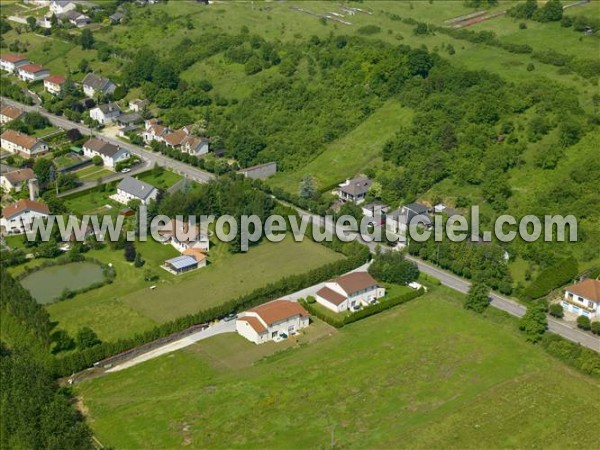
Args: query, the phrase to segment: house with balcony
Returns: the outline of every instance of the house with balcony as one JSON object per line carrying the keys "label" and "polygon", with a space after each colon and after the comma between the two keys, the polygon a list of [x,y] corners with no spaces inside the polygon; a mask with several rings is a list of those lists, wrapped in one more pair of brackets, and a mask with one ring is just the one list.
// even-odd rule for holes
{"label": "house with balcony", "polygon": [[367,176],[361,176],[351,179],[347,179],[344,183],[339,184],[337,192],[339,199],[344,202],[351,202],[357,204],[357,205],[363,203],[366,197],[368,191],[372,184],[372,182]]}
{"label": "house with balcony", "polygon": [[564,310],[579,315],[584,315],[591,319],[595,319],[600,317],[600,280],[594,279],[586,279],[582,281],[566,288],[561,304]]}
{"label": "house with balcony", "polygon": [[329,281],[317,292],[315,297],[317,302],[332,311],[338,313],[350,310],[354,310],[377,302],[377,300],[385,295],[385,288],[378,285],[377,281],[366,271],[359,271],[349,273]]}

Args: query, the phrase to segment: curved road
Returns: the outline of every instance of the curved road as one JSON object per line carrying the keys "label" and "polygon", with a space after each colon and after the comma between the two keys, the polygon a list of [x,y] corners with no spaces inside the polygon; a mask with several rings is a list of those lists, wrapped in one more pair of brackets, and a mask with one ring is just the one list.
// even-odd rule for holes
{"label": "curved road", "polygon": [[137,155],[147,161],[150,166],[156,164],[166,167],[187,178],[201,183],[205,183],[215,178],[214,175],[181,162],[151,151],[139,146],[119,140],[113,137],[102,134],[102,132],[97,132],[82,124],[71,121],[64,117],[55,115],[49,112],[42,107],[36,105],[30,106],[19,103],[1,96],[2,103],[17,107],[28,112],[35,111],[47,117],[53,125],[57,126],[66,130],[76,128],[84,135],[99,136],[104,140],[112,144],[117,145],[128,150],[133,154]]}
{"label": "curved road", "polygon": [[[212,174],[132,144],[126,143],[112,137],[101,135],[104,140],[127,149],[132,153],[138,155],[152,164],[157,163],[198,182],[207,182],[214,178]],[[580,330],[574,325],[548,316],[548,330],[569,340],[578,343],[600,353],[600,339],[590,334]],[[406,257],[416,263],[421,271],[437,278],[446,286],[463,293],[468,291],[470,284],[467,280],[440,269],[412,256]],[[93,131],[87,127],[50,113],[39,106],[27,106],[3,97],[1,97],[3,103],[21,108],[27,111],[35,111],[46,116],[55,125],[66,129],[77,128],[82,134],[93,135]],[[491,293],[491,305],[516,317],[522,317],[525,313],[526,307],[513,300],[495,293]],[[280,202],[296,209],[301,216],[309,216],[319,224],[323,224],[324,218],[303,210],[286,202]],[[358,241],[369,247],[373,253],[378,244],[364,241],[359,236]],[[331,232],[331,227],[327,227]]]}
{"label": "curved road", "polygon": [[[548,315],[548,331],[556,334],[566,339],[591,349],[600,353],[600,339],[591,334],[578,329],[575,324],[560,320]],[[427,263],[420,259],[407,255],[406,258],[416,263],[420,271],[439,279],[442,284],[462,293],[467,293],[471,284],[468,280],[460,277]],[[516,317],[522,317],[526,311],[526,307],[514,300],[491,291],[491,305],[496,308],[504,311]],[[321,225],[325,222],[322,217],[303,210],[288,203],[279,201],[287,206],[293,207],[302,216],[308,216]],[[385,251],[391,248],[372,242],[367,242],[357,235],[357,240],[370,248],[371,252],[375,252],[376,247],[378,246]],[[326,229],[333,232],[334,227],[327,222]]]}

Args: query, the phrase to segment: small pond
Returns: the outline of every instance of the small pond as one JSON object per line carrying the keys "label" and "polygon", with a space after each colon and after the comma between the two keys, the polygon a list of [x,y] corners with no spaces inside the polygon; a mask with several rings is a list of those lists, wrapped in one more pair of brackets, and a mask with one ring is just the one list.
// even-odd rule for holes
{"label": "small pond", "polygon": [[90,262],[76,262],[63,265],[53,266],[42,269],[29,275],[21,280],[21,284],[28,290],[38,303],[45,304],[50,303],[60,296],[63,291],[67,288],[72,291],[84,288],[94,283],[101,282],[104,278],[102,268],[97,264]]}

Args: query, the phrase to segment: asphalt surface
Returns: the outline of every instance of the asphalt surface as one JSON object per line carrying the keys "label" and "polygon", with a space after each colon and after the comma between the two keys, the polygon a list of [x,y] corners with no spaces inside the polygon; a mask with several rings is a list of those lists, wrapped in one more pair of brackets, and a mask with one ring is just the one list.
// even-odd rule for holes
{"label": "asphalt surface", "polygon": [[[591,349],[600,353],[600,339],[591,334],[578,329],[576,325],[553,317],[548,315],[548,331],[556,334],[566,339]],[[436,278],[444,285],[462,293],[467,293],[471,283],[467,280],[425,262],[408,254],[406,258],[416,263],[420,271]],[[515,300],[509,298],[496,293],[490,292],[491,306],[517,317],[522,317],[526,311],[526,307]],[[295,208],[301,216],[309,216],[322,225],[326,221],[321,217],[296,207],[286,202],[280,202],[286,205]],[[367,242],[357,235],[357,240],[368,247],[374,253],[377,247],[384,251],[390,251],[390,248],[373,242]],[[329,231],[335,232],[335,226],[331,224],[327,223],[325,228]]]}
{"label": "asphalt surface", "polygon": [[187,178],[201,183],[205,183],[213,179],[215,175],[157,153],[155,153],[142,147],[125,142],[110,136],[105,135],[100,131],[93,130],[86,126],[80,123],[73,122],[63,117],[52,114],[40,106],[36,105],[30,106],[19,103],[4,97],[0,97],[3,103],[20,108],[28,112],[35,111],[47,117],[53,125],[60,127],[66,130],[76,128],[84,135],[90,135],[99,137],[108,142],[126,149],[146,160],[151,168],[155,164],[166,167],[179,174]]}
{"label": "asphalt surface", "polygon": [[[108,142],[118,145],[143,158],[147,164],[154,165],[155,163],[168,168],[190,179],[200,182],[207,182],[214,178],[212,174],[132,144],[126,143],[117,139],[96,133]],[[579,329],[573,324],[548,316],[548,330],[569,340],[578,343],[600,353],[600,339]],[[419,259],[410,256],[406,258],[415,262],[421,271],[440,280],[442,284],[463,293],[468,291],[470,284],[467,280],[456,276],[426,263]],[[21,108],[27,111],[36,111],[46,116],[56,126],[67,129],[76,128],[83,134],[94,135],[93,130],[81,124],[76,123],[50,113],[38,105],[30,106],[24,105],[1,96],[3,103]],[[491,306],[504,311],[516,317],[523,317],[527,308],[516,301],[495,293],[491,293]],[[285,202],[281,202],[296,209],[302,217],[307,215],[322,224],[326,221],[322,217],[303,210]],[[373,253],[378,245],[372,242],[367,242],[358,236],[357,240],[370,248]],[[335,233],[335,226],[326,224],[326,229]]]}

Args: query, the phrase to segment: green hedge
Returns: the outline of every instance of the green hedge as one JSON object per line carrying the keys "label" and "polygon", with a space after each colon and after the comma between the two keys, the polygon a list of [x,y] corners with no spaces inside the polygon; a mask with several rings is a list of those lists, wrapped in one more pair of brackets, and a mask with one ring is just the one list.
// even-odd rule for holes
{"label": "green hedge", "polygon": [[96,362],[153,341],[184,330],[194,325],[208,322],[222,318],[231,313],[239,312],[259,305],[270,300],[283,297],[287,294],[330,279],[352,270],[368,261],[370,254],[367,247],[362,246],[361,251],[346,259],[325,265],[304,274],[289,276],[225,303],[214,307],[191,314],[157,326],[143,334],[139,334],[131,338],[112,342],[106,342],[90,348],[74,352],[54,359],[54,375],[59,376],[67,376],[92,366]]}
{"label": "green hedge", "polygon": [[593,377],[600,378],[600,355],[592,350],[575,343],[567,340],[555,334],[550,333],[546,333],[540,342],[543,348],[550,354],[558,358],[567,364]]}
{"label": "green hedge", "polygon": [[300,302],[310,314],[315,316],[332,326],[336,328],[341,328],[346,325],[363,319],[379,313],[419,297],[425,293],[424,289],[420,289],[383,301],[374,305],[368,306],[356,312],[346,316],[337,318],[324,314],[313,305],[305,301]]}
{"label": "green hedge", "polygon": [[522,291],[522,297],[526,300],[531,300],[543,297],[553,290],[570,282],[578,275],[578,264],[576,259],[569,257],[548,268],[541,272],[539,276],[526,288]]}

